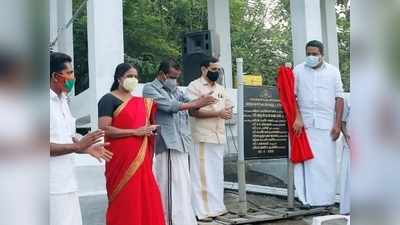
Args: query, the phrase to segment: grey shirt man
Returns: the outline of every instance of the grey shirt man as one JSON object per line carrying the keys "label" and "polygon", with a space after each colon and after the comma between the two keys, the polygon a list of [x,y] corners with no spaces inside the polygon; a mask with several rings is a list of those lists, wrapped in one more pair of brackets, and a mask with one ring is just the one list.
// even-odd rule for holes
{"label": "grey shirt man", "polygon": [[145,85],[143,89],[143,97],[152,98],[157,104],[156,124],[160,125],[160,129],[156,138],[156,146],[155,150],[156,154],[164,152],[169,149],[173,149],[182,152],[188,152],[189,149],[192,143],[190,131],[189,118],[188,112],[179,110],[181,104],[191,101],[183,92],[177,88],[170,90],[164,86],[157,78],[155,80]]}

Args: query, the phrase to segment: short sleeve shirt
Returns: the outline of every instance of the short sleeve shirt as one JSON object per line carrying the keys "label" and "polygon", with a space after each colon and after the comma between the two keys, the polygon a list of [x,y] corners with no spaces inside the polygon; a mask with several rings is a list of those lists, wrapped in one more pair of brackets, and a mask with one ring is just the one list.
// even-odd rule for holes
{"label": "short sleeve shirt", "polygon": [[101,98],[98,104],[98,117],[101,117],[105,116],[112,117],[114,112],[123,102],[123,101],[113,95],[114,94],[108,93]]}
{"label": "short sleeve shirt", "polygon": [[325,62],[319,69],[314,69],[307,67],[304,63],[299,65],[294,68],[295,82],[295,92],[297,96],[297,100],[302,117],[306,128],[331,129],[334,123],[335,111],[335,103],[337,97],[343,98],[343,86],[339,70],[335,67]]}
{"label": "short sleeve shirt", "polygon": [[[199,143],[201,142],[219,144],[223,144],[226,142],[225,133],[225,120],[218,117],[212,118],[199,118],[191,117],[191,124],[192,138],[194,143]],[[212,86],[202,77],[201,77],[190,83],[187,89],[186,88],[187,96],[192,100],[196,99],[204,95],[206,95],[212,92],[212,96],[217,99],[217,103],[201,108],[201,110],[207,111],[220,111],[224,109],[232,106],[232,102],[228,99],[226,91],[224,87],[216,83]]]}
{"label": "short sleeve shirt", "polygon": [[[69,108],[66,96],[64,95],[59,96],[50,89],[50,143],[61,144],[69,144],[73,143],[72,138],[75,134],[75,119],[72,115]],[[50,187],[50,194],[60,194],[76,192],[77,190],[77,183],[74,171],[74,167],[73,154],[65,154],[65,155],[50,157],[50,169],[49,173]]]}

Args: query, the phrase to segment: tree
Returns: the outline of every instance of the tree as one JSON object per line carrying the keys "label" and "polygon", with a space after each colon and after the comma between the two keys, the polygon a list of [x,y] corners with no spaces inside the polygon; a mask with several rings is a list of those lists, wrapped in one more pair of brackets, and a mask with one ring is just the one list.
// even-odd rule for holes
{"label": "tree", "polygon": [[[207,29],[207,0],[123,0],[123,13],[125,61],[129,62],[138,66],[141,81],[146,82],[154,79],[158,64],[164,58],[171,57],[181,61],[182,34]],[[275,85],[276,70],[279,65],[292,61],[292,44],[290,14],[290,0],[230,0],[232,53],[232,63],[235,68],[235,59],[239,57],[244,58],[244,72],[257,73],[263,76],[264,84],[271,86]],[[75,68],[78,80],[76,88],[77,94],[88,86],[86,12],[82,12],[74,24],[74,48]],[[342,0],[337,3],[337,15],[340,67],[346,91],[349,87],[350,54],[349,47],[350,40],[349,5],[349,0]],[[75,10],[83,0],[73,0]],[[234,74],[237,69],[233,68]]]}
{"label": "tree", "polygon": [[[74,21],[73,28],[74,57],[74,69],[76,74],[76,78],[75,93],[77,95],[85,90],[89,87],[89,83],[88,56],[87,28],[87,16],[86,7],[83,7],[82,10],[78,16]],[[76,11],[83,1],[81,0],[73,0],[73,11],[76,12]]]}
{"label": "tree", "polygon": [[339,65],[345,90],[348,91],[350,90],[350,4],[350,0],[338,0],[337,15],[338,36],[339,54]]}
{"label": "tree", "polygon": [[231,2],[232,41],[232,53],[233,59],[241,56],[244,60],[244,71],[250,73],[262,74],[264,85],[275,86],[276,71],[279,65],[292,61],[292,41],[291,37],[289,0],[277,0],[266,2],[262,0],[254,0],[249,4],[245,1],[236,0]]}
{"label": "tree", "polygon": [[[292,61],[292,40],[290,10],[290,0],[272,0],[267,2],[262,0],[253,0],[249,5],[246,1],[236,0],[231,2],[232,38],[232,45],[233,59],[240,57],[244,58],[244,68],[245,72],[262,74],[265,85],[275,85],[276,70],[279,65]],[[350,0],[342,0],[337,2],[338,49],[339,47],[339,68],[341,72],[345,90],[348,91],[350,84]],[[265,15],[269,15],[268,18],[267,27],[265,21]]]}
{"label": "tree", "polygon": [[171,1],[155,0],[153,1],[139,0],[137,1],[124,1],[124,38],[126,61],[136,64],[139,68],[142,82],[147,82],[154,78],[158,64],[163,58],[171,57],[181,61],[181,57],[182,35],[188,32],[207,29],[207,0],[196,1],[180,0]]}

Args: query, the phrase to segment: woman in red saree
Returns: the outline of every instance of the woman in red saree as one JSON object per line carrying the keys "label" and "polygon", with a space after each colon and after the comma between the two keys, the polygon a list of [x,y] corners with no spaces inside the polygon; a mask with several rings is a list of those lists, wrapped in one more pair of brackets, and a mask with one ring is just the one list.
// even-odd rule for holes
{"label": "woman in red saree", "polygon": [[163,210],[159,189],[152,171],[153,147],[154,140],[153,136],[158,126],[153,124],[156,107],[152,100],[139,97],[134,97],[130,94],[135,88],[137,84],[137,70],[129,64],[124,63],[117,66],[114,78],[114,82],[110,93],[106,94],[99,102],[99,128],[105,130],[107,140],[110,144],[108,148],[114,155],[113,159],[107,163],[105,172],[108,197],[108,207],[106,217],[106,225],[165,225]]}

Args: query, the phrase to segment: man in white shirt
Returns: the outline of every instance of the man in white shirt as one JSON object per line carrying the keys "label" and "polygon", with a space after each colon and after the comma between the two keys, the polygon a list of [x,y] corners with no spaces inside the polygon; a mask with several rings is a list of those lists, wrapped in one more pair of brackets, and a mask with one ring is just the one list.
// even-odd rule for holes
{"label": "man in white shirt", "polygon": [[339,70],[335,67],[327,63],[323,60],[324,49],[323,44],[319,41],[314,40],[307,43],[306,48],[306,59],[304,63],[297,65],[294,69],[295,79],[295,91],[297,98],[298,109],[296,119],[293,125],[294,132],[299,134],[304,125],[314,156],[314,158],[301,164],[295,165],[295,186],[299,198],[305,207],[314,206],[328,206],[334,204],[336,192],[336,141],[340,135],[341,129],[341,122],[343,110],[343,87]]}
{"label": "man in white shirt", "polygon": [[227,212],[224,202],[224,185],[223,162],[225,139],[225,121],[232,118],[232,104],[227,95],[225,88],[217,83],[220,73],[221,68],[217,58],[211,57],[204,60],[201,64],[201,74],[199,78],[191,82],[186,90],[189,98],[196,99],[202,96],[210,95],[216,98],[217,102],[208,106],[198,109],[190,110],[193,147],[190,152],[190,171],[192,179],[193,201],[193,208],[199,221],[206,222],[212,221],[215,217],[223,215]]}
{"label": "man in white shirt", "polygon": [[75,80],[71,57],[62,53],[55,52],[50,54],[50,157],[50,175],[49,179],[50,185],[50,225],[81,225],[82,221],[78,196],[77,193],[77,183],[74,172],[73,157],[73,153],[82,153],[91,155],[100,161],[103,159],[109,161],[113,154],[104,148],[105,144],[100,142],[104,136],[104,132],[100,130],[87,134],[79,140],[75,136],[75,120],[71,114],[67,100],[66,95],[72,88]]}

